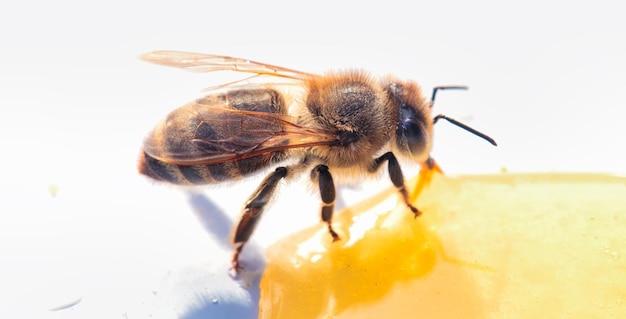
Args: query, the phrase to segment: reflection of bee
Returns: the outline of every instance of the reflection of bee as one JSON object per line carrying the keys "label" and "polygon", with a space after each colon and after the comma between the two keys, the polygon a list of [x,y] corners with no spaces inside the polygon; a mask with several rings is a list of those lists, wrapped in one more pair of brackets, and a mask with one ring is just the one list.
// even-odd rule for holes
{"label": "reflection of bee", "polygon": [[[491,138],[443,115],[431,118],[432,102],[438,89],[463,87],[436,87],[430,102],[425,99],[416,83],[400,80],[393,77],[374,78],[361,71],[347,71],[316,75],[243,59],[222,56],[169,51],[156,51],[141,56],[148,62],[200,72],[209,72],[225,70],[252,73],[248,78],[222,85],[222,89],[174,110],[151,133],[145,141],[139,164],[139,172],[154,179],[182,185],[210,184],[242,178],[269,166],[290,159],[298,159],[294,163],[279,167],[269,174],[246,202],[233,239],[235,247],[232,263],[234,270],[240,269],[238,258],[244,245],[248,240],[281,179],[290,178],[309,170],[311,179],[319,188],[322,203],[321,217],[334,241],[340,239],[331,224],[335,194],[334,177],[344,177],[377,172],[386,161],[391,181],[416,217],[421,213],[409,202],[408,194],[396,155],[426,164],[432,164],[429,155],[432,146],[433,124],[439,119],[443,118],[495,144]],[[289,87],[303,89],[302,96],[287,103]],[[263,76],[271,76],[273,80],[257,83],[248,80]]]}

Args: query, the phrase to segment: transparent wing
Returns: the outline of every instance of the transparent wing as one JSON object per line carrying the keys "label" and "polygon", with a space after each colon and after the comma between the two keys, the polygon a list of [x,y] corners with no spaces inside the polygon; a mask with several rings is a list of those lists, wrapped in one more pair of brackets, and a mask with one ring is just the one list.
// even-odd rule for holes
{"label": "transparent wing", "polygon": [[233,71],[238,72],[252,73],[258,75],[268,75],[297,80],[306,80],[315,77],[316,75],[286,68],[245,59],[226,56],[196,53],[176,51],[153,51],[141,55],[140,58],[145,61],[160,65],[179,68],[190,71],[195,72]]}
{"label": "transparent wing", "polygon": [[[296,124],[294,118],[283,114],[239,110],[201,105],[197,105],[198,112],[192,114],[193,120],[184,119],[187,128],[167,131],[162,134],[155,134],[144,142],[144,151],[151,156],[163,162],[181,165],[207,165],[233,161],[289,149],[332,144],[336,142],[336,135],[324,130],[306,127]],[[193,126],[187,125],[191,121]]]}

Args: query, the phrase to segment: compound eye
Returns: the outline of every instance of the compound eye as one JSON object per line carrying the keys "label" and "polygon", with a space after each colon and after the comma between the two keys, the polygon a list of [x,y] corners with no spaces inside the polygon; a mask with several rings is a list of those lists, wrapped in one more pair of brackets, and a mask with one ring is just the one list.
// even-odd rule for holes
{"label": "compound eye", "polygon": [[425,133],[422,126],[417,122],[413,120],[405,120],[405,132],[407,140],[409,146],[412,150],[416,147],[421,147],[425,142]]}
{"label": "compound eye", "polygon": [[404,140],[405,138],[407,148],[410,153],[415,156],[419,156],[423,152],[426,147],[427,142],[426,139],[426,133],[422,125],[418,122],[413,119],[405,119],[402,124],[402,133]]}
{"label": "compound eye", "polygon": [[407,139],[412,140],[410,139],[420,138],[423,134],[421,127],[416,121],[412,120],[405,120],[404,123],[404,128]]}

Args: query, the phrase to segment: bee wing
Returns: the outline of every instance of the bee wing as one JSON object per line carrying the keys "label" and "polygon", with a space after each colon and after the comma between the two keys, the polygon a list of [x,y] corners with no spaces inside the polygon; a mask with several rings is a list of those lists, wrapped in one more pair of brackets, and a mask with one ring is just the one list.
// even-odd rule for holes
{"label": "bee wing", "polygon": [[193,129],[188,129],[177,132],[168,131],[161,134],[153,134],[144,144],[144,151],[150,156],[167,163],[189,166],[194,165],[208,165],[232,161],[290,149],[333,144],[336,140],[336,136],[330,132],[320,129],[305,127],[295,123],[295,118],[282,114],[221,108],[198,104],[197,113],[193,114]]}
{"label": "bee wing", "polygon": [[196,53],[177,51],[153,51],[141,55],[140,58],[145,61],[160,65],[179,68],[190,71],[195,72],[233,71],[238,72],[252,73],[258,75],[268,75],[297,80],[306,80],[316,76],[313,74],[307,73],[282,67],[244,59],[226,56]]}

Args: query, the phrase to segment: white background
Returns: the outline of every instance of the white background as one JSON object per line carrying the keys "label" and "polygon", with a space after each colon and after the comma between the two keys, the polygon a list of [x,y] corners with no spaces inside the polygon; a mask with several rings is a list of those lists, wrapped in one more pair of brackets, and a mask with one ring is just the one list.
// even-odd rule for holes
{"label": "white background", "polygon": [[[391,73],[420,82],[428,96],[433,85],[468,84],[470,91],[441,92],[434,111],[452,116],[496,138],[497,148],[445,122],[437,123],[434,156],[447,173],[549,172],[559,171],[625,173],[626,126],[626,26],[621,5],[606,1],[586,5],[564,2],[526,1],[517,5],[486,1],[413,3],[392,1],[370,4],[354,1],[173,2],[169,3],[114,1],[95,3],[63,1],[24,1],[0,5],[0,160],[3,170],[0,180],[0,313],[20,317],[132,318],[185,316],[191,318],[237,310],[254,317],[256,288],[243,292],[224,275],[229,256],[226,236],[239,207],[259,180],[194,195],[155,185],[138,176],[135,165],[143,137],[167,112],[197,96],[202,88],[220,82],[220,75],[199,75],[147,64],[136,59],[143,52],[161,49],[192,51],[238,56],[315,73],[338,67],[364,68],[378,74]],[[305,186],[295,185],[286,190],[253,238],[262,247],[294,229],[318,223],[316,199],[306,194]],[[260,258],[258,250],[251,246],[249,258]],[[224,210],[211,210],[210,197]],[[289,214],[294,202],[304,208]],[[65,310],[48,310],[79,302]]]}

